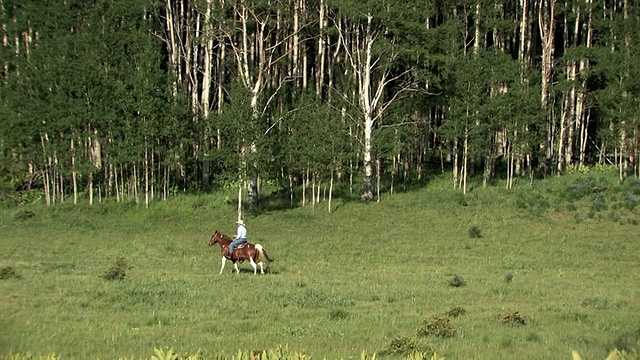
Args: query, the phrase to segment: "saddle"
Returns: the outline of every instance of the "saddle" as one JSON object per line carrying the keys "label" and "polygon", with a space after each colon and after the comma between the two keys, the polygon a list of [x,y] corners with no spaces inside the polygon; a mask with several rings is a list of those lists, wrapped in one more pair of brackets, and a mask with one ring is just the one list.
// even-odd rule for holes
{"label": "saddle", "polygon": [[245,241],[245,242],[242,243],[235,246],[233,250],[235,254],[238,250],[242,249],[248,245],[249,243]]}

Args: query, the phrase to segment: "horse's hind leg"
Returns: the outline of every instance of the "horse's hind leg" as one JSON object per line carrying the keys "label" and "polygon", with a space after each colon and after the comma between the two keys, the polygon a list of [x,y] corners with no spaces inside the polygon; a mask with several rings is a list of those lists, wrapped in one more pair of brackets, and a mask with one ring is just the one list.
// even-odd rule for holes
{"label": "horse's hind leg", "polygon": [[255,262],[253,258],[248,259],[250,260],[250,265],[253,267],[254,271],[254,275],[257,274],[257,267]]}
{"label": "horse's hind leg", "polygon": [[260,266],[260,273],[263,274],[264,274],[263,263],[264,262],[260,261],[256,264],[259,266]]}
{"label": "horse's hind leg", "polygon": [[233,262],[233,265],[237,275],[238,274],[239,274],[238,262],[237,264],[237,262]]}

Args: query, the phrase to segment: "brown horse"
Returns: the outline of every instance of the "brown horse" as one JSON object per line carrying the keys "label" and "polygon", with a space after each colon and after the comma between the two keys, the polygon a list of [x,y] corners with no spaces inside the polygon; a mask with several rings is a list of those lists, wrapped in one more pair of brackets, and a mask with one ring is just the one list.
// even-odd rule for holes
{"label": "brown horse", "polygon": [[239,271],[237,263],[247,260],[249,261],[254,270],[254,274],[257,274],[257,266],[260,266],[260,273],[264,275],[263,262],[259,260],[262,255],[267,263],[270,260],[266,251],[260,244],[252,244],[248,242],[239,245],[235,247],[232,256],[229,255],[228,251],[230,243],[234,240],[216,230],[209,243],[209,247],[217,243],[220,245],[222,260],[222,264],[220,274],[222,274],[225,264],[227,258],[232,261],[237,275]]}

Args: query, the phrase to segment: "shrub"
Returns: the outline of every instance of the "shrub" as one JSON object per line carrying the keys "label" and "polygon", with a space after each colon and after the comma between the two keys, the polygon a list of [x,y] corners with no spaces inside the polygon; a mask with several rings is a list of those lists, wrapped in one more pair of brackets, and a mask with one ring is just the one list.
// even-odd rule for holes
{"label": "shrub", "polygon": [[608,207],[606,197],[604,192],[600,192],[593,194],[590,205],[589,206],[590,210],[597,213],[598,212],[603,211],[608,209]]}
{"label": "shrub", "polygon": [[543,215],[551,205],[550,201],[543,195],[538,193],[532,192],[527,192],[525,193],[520,193],[517,198],[515,203],[516,207],[524,210],[528,210],[531,214],[538,217]]}
{"label": "shrub", "polygon": [[3,267],[0,271],[0,278],[1,280],[12,279],[19,279],[22,277],[21,276],[17,270],[12,266],[5,266],[7,267]]}
{"label": "shrub", "polygon": [[469,237],[469,238],[474,239],[478,238],[482,238],[482,236],[480,228],[476,226],[473,226],[469,228],[467,232]]}
{"label": "shrub", "polygon": [[449,285],[453,287],[462,287],[466,285],[466,283],[462,277],[458,275],[454,275],[454,277],[449,281]]}
{"label": "shrub", "polygon": [[14,219],[18,221],[24,221],[35,217],[35,212],[31,211],[33,210],[28,210],[24,209],[26,210],[21,210],[17,212],[14,216]]}
{"label": "shrub", "polygon": [[335,309],[331,311],[329,317],[331,318],[330,319],[338,321],[341,320],[345,319],[349,317],[349,313],[347,311],[340,309]]}
{"label": "shrub", "polygon": [[424,320],[422,326],[418,330],[418,335],[425,336],[433,336],[445,338],[449,337],[453,337],[455,334],[455,329],[451,323],[449,318],[438,315],[434,315]]}
{"label": "shrub", "polygon": [[638,200],[632,194],[627,192],[628,193],[624,193],[621,197],[621,206],[630,211],[634,211],[636,207],[638,204]]}
{"label": "shrub", "polygon": [[511,312],[504,311],[499,317],[499,321],[504,324],[517,325],[526,325],[527,319],[522,315],[517,311]]}
{"label": "shrub", "polygon": [[593,193],[598,189],[604,184],[598,184],[598,180],[590,176],[585,178],[579,179],[562,190],[562,194],[564,198],[570,201],[577,201]]}
{"label": "shrub", "polygon": [[120,257],[112,267],[106,272],[101,277],[106,280],[112,281],[116,280],[121,281],[125,279],[127,270],[131,269],[128,263],[123,257]]}
{"label": "shrub", "polygon": [[412,353],[418,351],[418,346],[415,341],[411,338],[406,336],[396,336],[391,342],[382,352],[383,354],[398,355],[407,355]]}
{"label": "shrub", "polygon": [[640,328],[635,331],[626,332],[617,336],[610,347],[611,350],[617,350],[621,351],[625,353],[637,353],[640,347]]}
{"label": "shrub", "polygon": [[445,315],[451,318],[457,317],[465,314],[466,313],[466,309],[462,307],[458,306],[452,308],[445,313]]}
{"label": "shrub", "polygon": [[510,283],[513,280],[514,274],[510,272],[505,275],[504,280],[506,283]]}

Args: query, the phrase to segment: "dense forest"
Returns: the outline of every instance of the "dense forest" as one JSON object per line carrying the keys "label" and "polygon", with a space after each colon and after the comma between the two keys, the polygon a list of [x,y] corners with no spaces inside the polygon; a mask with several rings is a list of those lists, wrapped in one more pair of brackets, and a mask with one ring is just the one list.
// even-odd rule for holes
{"label": "dense forest", "polygon": [[66,0],[62,1],[0,0],[1,46],[0,63],[0,184],[3,194],[36,190],[47,204],[84,201],[133,201],[146,204],[182,191],[203,191],[232,186],[238,189],[239,204],[258,205],[260,188],[267,182],[288,193],[293,205],[313,201],[332,190],[335,182],[347,183],[364,201],[373,200],[382,191],[391,192],[434,171],[450,173],[452,186],[466,193],[470,176],[478,177],[486,187],[499,178],[509,189],[519,178],[527,181],[593,165],[618,166],[621,179],[640,176],[640,4],[630,0],[469,0],[455,1],[340,0]]}

